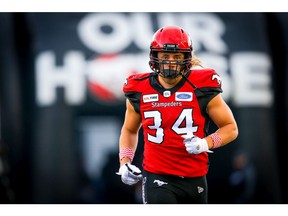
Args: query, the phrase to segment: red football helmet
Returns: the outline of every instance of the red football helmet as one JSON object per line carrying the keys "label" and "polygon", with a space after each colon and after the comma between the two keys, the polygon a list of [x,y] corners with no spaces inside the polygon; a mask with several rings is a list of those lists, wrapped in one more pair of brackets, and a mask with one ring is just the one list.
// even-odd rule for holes
{"label": "red football helmet", "polygon": [[[150,59],[149,64],[151,69],[163,77],[168,78],[175,78],[181,74],[186,73],[184,72],[189,71],[192,65],[191,63],[192,59],[192,43],[189,35],[181,28],[177,26],[167,26],[161,28],[155,32],[150,48]],[[162,60],[157,57],[157,51],[166,52],[181,52],[185,56],[183,60],[177,61]],[[168,65],[176,64],[178,69],[164,69],[164,65]],[[173,68],[170,65],[169,68]]]}

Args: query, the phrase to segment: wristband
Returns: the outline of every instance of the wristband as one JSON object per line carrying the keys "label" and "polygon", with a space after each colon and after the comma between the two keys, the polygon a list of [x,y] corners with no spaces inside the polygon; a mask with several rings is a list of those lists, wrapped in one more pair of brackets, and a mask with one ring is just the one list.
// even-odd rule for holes
{"label": "wristband", "polygon": [[213,146],[212,149],[214,149],[220,147],[222,144],[222,139],[218,133],[216,131],[215,133],[208,135],[210,136],[207,136],[211,138],[213,142]]}
{"label": "wristband", "polygon": [[122,149],[121,149],[119,153],[119,159],[120,161],[125,157],[129,158],[131,162],[132,162],[132,161],[134,157],[134,153],[132,149],[127,147]]}

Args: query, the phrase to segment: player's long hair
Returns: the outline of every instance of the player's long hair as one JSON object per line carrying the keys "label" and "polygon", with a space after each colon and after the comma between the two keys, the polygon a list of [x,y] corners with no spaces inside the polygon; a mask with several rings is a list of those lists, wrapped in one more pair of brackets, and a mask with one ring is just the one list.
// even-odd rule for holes
{"label": "player's long hair", "polygon": [[192,58],[191,63],[192,67],[195,66],[200,66],[200,67],[204,68],[204,67],[201,61],[196,55],[194,51],[192,51]]}

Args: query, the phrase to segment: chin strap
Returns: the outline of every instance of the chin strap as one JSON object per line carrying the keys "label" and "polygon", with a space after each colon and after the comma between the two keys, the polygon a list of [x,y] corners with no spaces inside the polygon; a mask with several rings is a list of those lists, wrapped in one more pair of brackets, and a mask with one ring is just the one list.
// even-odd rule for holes
{"label": "chin strap", "polygon": [[187,82],[195,89],[197,89],[197,86],[194,85],[182,72],[181,74],[184,79],[186,79]]}

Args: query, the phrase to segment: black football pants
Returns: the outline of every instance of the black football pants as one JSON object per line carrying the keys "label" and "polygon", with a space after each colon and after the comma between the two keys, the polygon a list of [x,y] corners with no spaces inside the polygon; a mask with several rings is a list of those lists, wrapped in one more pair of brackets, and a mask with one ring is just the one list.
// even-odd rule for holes
{"label": "black football pants", "polygon": [[142,191],[142,198],[144,204],[208,204],[208,198],[207,183],[206,176],[193,178],[185,178],[177,176],[167,175],[159,175],[151,173],[145,171],[143,172]]}

